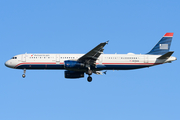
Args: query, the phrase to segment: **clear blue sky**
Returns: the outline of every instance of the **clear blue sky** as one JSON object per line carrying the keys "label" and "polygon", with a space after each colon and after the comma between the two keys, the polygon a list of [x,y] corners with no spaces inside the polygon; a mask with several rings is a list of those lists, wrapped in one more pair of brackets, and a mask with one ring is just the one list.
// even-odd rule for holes
{"label": "clear blue sky", "polygon": [[64,71],[56,70],[42,70],[38,71],[28,70],[25,79],[22,78],[23,70],[17,70],[8,68],[4,66],[4,62],[13,56],[18,54],[29,53],[86,53],[100,43],[105,41],[110,40],[109,44],[105,48],[104,53],[114,53],[125,54],[129,52],[138,53],[147,53],[160,39],[166,32],[174,32],[173,42],[170,49],[176,52],[172,56],[180,57],[180,0],[127,0],[123,1],[117,0],[33,0],[28,1],[20,0],[0,0],[0,50],[1,56],[0,63],[0,120],[180,120],[180,91],[179,60],[169,64],[160,65],[154,67],[128,71],[108,71],[106,75],[92,75],[93,79],[92,83],[87,82],[86,77],[75,80],[69,80],[64,78]]}

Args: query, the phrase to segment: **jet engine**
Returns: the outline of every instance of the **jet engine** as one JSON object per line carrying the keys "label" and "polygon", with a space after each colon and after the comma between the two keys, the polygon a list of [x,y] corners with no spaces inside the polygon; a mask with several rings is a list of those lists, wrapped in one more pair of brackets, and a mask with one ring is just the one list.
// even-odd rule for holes
{"label": "jet engine", "polygon": [[80,72],[72,71],[65,71],[65,78],[79,78],[84,77],[84,72]]}

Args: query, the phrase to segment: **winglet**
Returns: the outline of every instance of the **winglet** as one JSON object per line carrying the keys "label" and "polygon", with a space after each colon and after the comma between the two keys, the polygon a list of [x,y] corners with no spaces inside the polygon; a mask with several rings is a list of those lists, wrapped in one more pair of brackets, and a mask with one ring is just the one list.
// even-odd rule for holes
{"label": "winglet", "polygon": [[108,44],[109,40],[104,43]]}

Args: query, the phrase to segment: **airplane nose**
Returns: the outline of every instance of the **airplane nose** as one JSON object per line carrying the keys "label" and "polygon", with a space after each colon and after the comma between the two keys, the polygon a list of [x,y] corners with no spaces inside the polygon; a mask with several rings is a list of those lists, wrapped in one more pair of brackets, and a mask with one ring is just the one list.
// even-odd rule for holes
{"label": "airplane nose", "polygon": [[10,68],[14,68],[17,64],[15,61],[9,60],[5,62],[5,66]]}
{"label": "airplane nose", "polygon": [[5,64],[6,67],[8,67],[8,61],[6,61]]}
{"label": "airplane nose", "polygon": [[12,62],[9,60],[5,62],[5,66],[8,67],[13,68]]}

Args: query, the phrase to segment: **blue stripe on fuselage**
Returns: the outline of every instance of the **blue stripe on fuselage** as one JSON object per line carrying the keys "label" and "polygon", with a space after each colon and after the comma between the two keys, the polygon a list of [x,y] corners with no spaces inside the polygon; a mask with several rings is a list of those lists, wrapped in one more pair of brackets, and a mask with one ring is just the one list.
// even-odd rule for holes
{"label": "blue stripe on fuselage", "polygon": [[112,70],[124,70],[137,69],[147,67],[153,66],[151,65],[97,65],[96,68],[99,69]]}
{"label": "blue stripe on fuselage", "polygon": [[30,69],[64,69],[64,65],[62,64],[48,65],[43,64],[41,65],[34,65],[30,64],[32,65],[21,65],[16,68],[19,69],[25,69],[23,68]]}
{"label": "blue stripe on fuselage", "polygon": [[[147,67],[153,66],[151,65],[96,65],[96,68],[93,69],[100,70],[124,70],[137,69]],[[33,64],[29,65],[28,64],[26,65],[21,65],[15,68],[20,69],[65,69],[64,66],[64,64],[46,65],[44,63],[43,65],[39,65],[35,64],[37,65],[31,65]]]}

